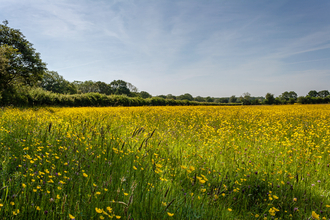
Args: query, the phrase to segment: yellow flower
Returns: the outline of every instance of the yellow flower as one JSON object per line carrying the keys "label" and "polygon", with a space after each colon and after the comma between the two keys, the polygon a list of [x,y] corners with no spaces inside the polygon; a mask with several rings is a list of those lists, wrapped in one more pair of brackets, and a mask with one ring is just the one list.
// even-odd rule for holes
{"label": "yellow flower", "polygon": [[133,168],[134,170],[138,170],[137,169],[134,165]]}
{"label": "yellow flower", "polygon": [[273,195],[274,200],[275,199],[279,199],[280,198],[275,195]]}
{"label": "yellow flower", "polygon": [[199,182],[202,184],[204,184],[206,181],[202,179],[199,179]]}
{"label": "yellow flower", "polygon": [[85,177],[87,177],[89,176],[85,173],[83,173],[84,178]]}
{"label": "yellow flower", "polygon": [[317,219],[318,220],[319,219],[319,215],[316,214],[315,211],[312,211],[312,217],[313,219]]}
{"label": "yellow flower", "polygon": [[172,217],[173,215],[174,217],[174,213],[167,212],[168,216]]}
{"label": "yellow flower", "polygon": [[256,218],[260,216],[258,215],[257,213],[255,216]]}
{"label": "yellow flower", "polygon": [[104,219],[104,218],[101,214],[100,219]]}
{"label": "yellow flower", "polygon": [[100,195],[102,193],[100,192],[96,192],[96,195]]}
{"label": "yellow flower", "polygon": [[330,205],[326,205],[327,209],[328,207],[329,209]]}
{"label": "yellow flower", "polygon": [[75,219],[75,217],[73,215],[69,214],[69,218],[71,219]]}
{"label": "yellow flower", "polygon": [[201,192],[205,192],[207,190],[205,189],[201,189]]}
{"label": "yellow flower", "polygon": [[167,203],[166,202],[162,202],[163,207],[164,206],[167,206]]}
{"label": "yellow flower", "polygon": [[96,208],[95,209],[97,213],[102,213],[104,211],[102,209]]}
{"label": "yellow flower", "polygon": [[107,209],[110,214],[112,212],[112,208],[110,207],[105,208]]}
{"label": "yellow flower", "polygon": [[36,206],[36,208],[39,212],[41,210],[39,206]]}
{"label": "yellow flower", "polygon": [[61,199],[62,198],[58,195],[57,194],[57,199]]}
{"label": "yellow flower", "polygon": [[231,212],[233,210],[231,208],[227,208],[229,209],[227,210]]}
{"label": "yellow flower", "polygon": [[25,188],[26,188],[26,184],[22,183],[22,187]]}
{"label": "yellow flower", "polygon": [[124,193],[125,196],[130,195],[128,193]]}
{"label": "yellow flower", "polygon": [[3,204],[0,203],[0,207],[3,207]]}
{"label": "yellow flower", "polygon": [[10,203],[12,206],[16,204],[14,202],[10,202]]}
{"label": "yellow flower", "polygon": [[116,216],[117,219],[120,219],[122,217],[120,216]]}

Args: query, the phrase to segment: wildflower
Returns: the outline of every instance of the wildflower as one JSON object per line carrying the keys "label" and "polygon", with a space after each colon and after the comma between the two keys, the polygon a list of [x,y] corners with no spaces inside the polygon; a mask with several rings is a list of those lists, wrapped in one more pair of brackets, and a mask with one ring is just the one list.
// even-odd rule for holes
{"label": "wildflower", "polygon": [[101,214],[100,219],[104,219],[104,218]]}
{"label": "wildflower", "polygon": [[107,209],[110,214],[112,212],[112,208],[110,207],[105,208]]}
{"label": "wildflower", "polygon": [[132,169],[137,170],[137,167],[135,166],[132,167],[134,168]]}
{"label": "wildflower", "polygon": [[319,219],[319,215],[316,214],[315,211],[312,211],[312,217],[313,219],[317,219],[318,220]]}
{"label": "wildflower", "polygon": [[73,220],[76,218],[72,215],[70,214],[69,214],[69,218]]}
{"label": "wildflower", "polygon": [[95,209],[97,213],[102,213],[104,211],[102,209],[96,208]]}
{"label": "wildflower", "polygon": [[231,208],[227,208],[229,209],[227,210],[231,212],[233,210]]}
{"label": "wildflower", "polygon": [[130,195],[128,193],[124,193],[125,197],[126,196]]}
{"label": "wildflower", "polygon": [[13,207],[15,204],[14,202],[10,202],[10,203]]}
{"label": "wildflower", "polygon": [[89,176],[85,173],[83,173],[84,178],[85,177],[87,177]]}
{"label": "wildflower", "polygon": [[296,202],[297,200],[297,198],[293,198],[293,201]]}
{"label": "wildflower", "polygon": [[168,216],[172,217],[174,214],[174,213],[167,212]]}
{"label": "wildflower", "polygon": [[254,216],[257,218],[260,216],[257,214]]}
{"label": "wildflower", "polygon": [[26,184],[22,183],[22,187],[25,188],[26,188]]}
{"label": "wildflower", "polygon": [[122,217],[120,216],[116,216],[117,219],[120,219]]}
{"label": "wildflower", "polygon": [[164,206],[167,206],[167,203],[166,202],[162,202],[163,207]]}
{"label": "wildflower", "polygon": [[36,206],[36,208],[39,212],[41,210],[39,206]]}

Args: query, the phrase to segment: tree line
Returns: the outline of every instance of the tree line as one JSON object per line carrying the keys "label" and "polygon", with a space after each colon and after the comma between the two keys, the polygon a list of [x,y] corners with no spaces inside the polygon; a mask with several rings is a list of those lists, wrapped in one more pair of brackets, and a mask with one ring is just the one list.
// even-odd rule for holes
{"label": "tree line", "polygon": [[279,97],[274,97],[274,94],[268,93],[263,97],[254,97],[249,93],[245,93],[238,97],[235,96],[218,98],[216,97],[203,97],[199,96],[195,97],[188,93],[177,96],[171,94],[154,96],[154,97],[146,91],[140,91],[132,84],[123,80],[114,80],[109,83],[98,81],[78,81],[70,82],[65,79],[55,71],[49,71],[42,60],[31,44],[19,30],[8,27],[8,21],[4,21],[0,26],[0,106],[11,105],[23,106],[44,105],[75,106],[109,106],[122,105],[127,106],[134,105],[188,105],[207,104],[211,105],[222,104],[229,104],[234,105],[239,104],[248,105],[271,104],[288,104],[299,103],[303,104],[324,103],[330,103],[330,94],[328,90],[323,90],[318,92],[314,90],[310,91],[306,96],[298,96],[294,91],[284,92]]}

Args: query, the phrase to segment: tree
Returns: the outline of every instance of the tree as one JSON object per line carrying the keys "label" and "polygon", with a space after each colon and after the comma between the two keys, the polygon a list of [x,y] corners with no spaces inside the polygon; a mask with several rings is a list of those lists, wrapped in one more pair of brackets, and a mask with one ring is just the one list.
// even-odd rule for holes
{"label": "tree", "polygon": [[308,95],[311,97],[318,97],[319,95],[317,91],[313,90],[312,90],[308,92]]}
{"label": "tree", "polygon": [[100,92],[99,85],[95,82],[91,80],[87,80],[89,81],[83,81],[85,82],[79,81],[74,81],[73,83],[76,87],[77,88],[79,93],[98,93]]}
{"label": "tree", "polygon": [[240,101],[245,105],[250,105],[251,103],[251,94],[247,92],[246,93],[242,93],[244,94],[240,97]]}
{"label": "tree", "polygon": [[113,94],[120,95],[124,94],[129,95],[130,95],[130,89],[128,87],[127,82],[126,82],[122,80],[115,80],[110,83],[110,86]]}
{"label": "tree", "polygon": [[177,99],[182,100],[184,100],[193,101],[194,99],[192,95],[188,93],[185,93],[185,94],[178,96]]}
{"label": "tree", "polygon": [[66,94],[76,94],[77,92],[77,87],[72,83],[71,83],[63,78],[63,77],[56,72],[54,71],[46,71],[42,80],[39,86],[48,91],[50,91],[55,93]]}
{"label": "tree", "polygon": [[145,91],[141,91],[139,94],[139,98],[140,97],[145,99],[146,98],[151,98],[152,97],[149,93]]}
{"label": "tree", "polygon": [[289,92],[285,91],[283,94],[282,92],[281,99],[284,99],[285,101],[289,101],[289,99],[293,99],[296,100],[297,98],[297,93],[293,92],[295,91],[291,91]]}
{"label": "tree", "polygon": [[268,93],[267,93],[265,97],[266,98],[265,101],[266,104],[274,104],[275,102],[274,94]]}
{"label": "tree", "polygon": [[175,101],[176,98],[177,97],[171,94],[168,94],[166,97],[166,99],[174,99]]}
{"label": "tree", "polygon": [[237,101],[237,97],[234,95],[232,95],[229,99],[229,103],[236,103]]}
{"label": "tree", "polygon": [[41,61],[40,54],[35,52],[35,50],[30,42],[26,40],[24,35],[18,30],[8,27],[8,21],[4,21],[2,26],[0,23],[0,42],[2,61],[1,74],[0,80],[1,90],[7,89],[15,84],[20,83],[24,85],[36,85],[37,82],[41,80],[46,70],[46,64]]}
{"label": "tree", "polygon": [[96,87],[98,88],[98,92],[102,94],[110,95],[111,93],[111,89],[110,85],[104,82],[98,81],[96,82],[95,83]]}
{"label": "tree", "polygon": [[318,92],[319,97],[324,98],[330,95],[329,91],[327,90],[323,90]]}
{"label": "tree", "polygon": [[205,101],[208,102],[214,102],[214,98],[213,98],[209,96],[205,98]]}
{"label": "tree", "polygon": [[203,97],[199,96],[198,96],[194,98],[195,101],[200,102],[205,102],[205,99]]}

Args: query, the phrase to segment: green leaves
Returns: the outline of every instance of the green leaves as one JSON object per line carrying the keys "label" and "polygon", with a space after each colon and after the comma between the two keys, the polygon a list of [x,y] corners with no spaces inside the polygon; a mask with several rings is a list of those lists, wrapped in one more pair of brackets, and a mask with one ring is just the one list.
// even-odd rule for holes
{"label": "green leaves", "polygon": [[1,87],[0,90],[5,90],[12,86],[13,84],[22,83],[25,85],[35,85],[38,81],[42,79],[44,72],[46,69],[46,64],[41,61],[40,54],[35,52],[35,50],[30,42],[25,39],[25,37],[19,30],[11,28],[7,26],[8,22],[5,20],[4,25],[0,25],[0,75],[1,73],[0,83]]}

